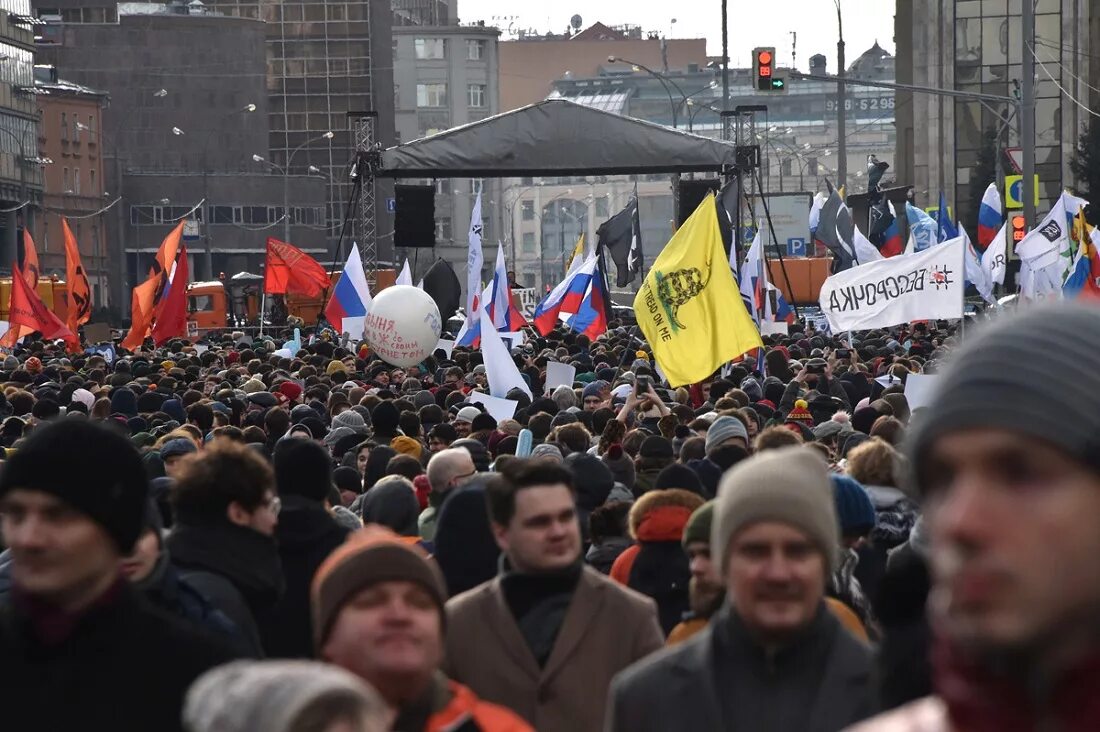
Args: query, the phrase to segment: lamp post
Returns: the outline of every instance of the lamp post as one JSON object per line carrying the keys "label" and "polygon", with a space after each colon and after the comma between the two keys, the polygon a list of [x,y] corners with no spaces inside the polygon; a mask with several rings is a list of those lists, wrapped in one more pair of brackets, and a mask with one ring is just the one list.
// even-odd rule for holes
{"label": "lamp post", "polygon": [[[331,139],[335,136],[331,130],[323,134],[307,140],[295,148],[288,156],[285,168],[257,154],[252,155],[253,161],[266,164],[279,171],[283,175],[284,181],[284,241],[290,242],[290,228],[291,222],[289,200],[289,178],[294,156],[301,150],[313,142],[323,139]],[[309,166],[310,172],[322,172],[315,166]]]}
{"label": "lamp post", "polygon": [[846,74],[845,57],[845,45],[843,37],[843,24],[840,0],[833,0],[836,7],[838,23],[838,33],[837,54],[838,60],[837,79],[837,120],[838,142],[838,164],[837,168],[838,186],[846,190],[847,163],[846,158],[846,131],[845,86],[844,79]]}
{"label": "lamp post", "polygon": [[609,63],[623,62],[644,71],[658,80],[664,88],[668,96],[672,118],[672,125],[675,130],[678,126],[677,106],[673,98],[669,85],[675,88],[682,98],[686,100],[688,97],[679,86],[677,83],[667,76],[656,71],[640,63],[612,55],[607,58]]}
{"label": "lamp post", "polygon": [[[235,115],[256,112],[257,106],[253,103],[248,103],[242,107],[225,113],[218,118],[217,124],[209,129],[204,140],[202,156],[203,182],[203,200],[208,203],[203,204],[209,207],[208,180],[208,155],[209,145],[214,132],[219,129],[224,121]],[[204,212],[202,219],[205,245],[204,258],[205,267],[208,278],[214,279],[214,272],[212,254],[212,242],[209,218]],[[181,136],[186,133],[178,127],[172,127],[172,133],[177,136]]]}

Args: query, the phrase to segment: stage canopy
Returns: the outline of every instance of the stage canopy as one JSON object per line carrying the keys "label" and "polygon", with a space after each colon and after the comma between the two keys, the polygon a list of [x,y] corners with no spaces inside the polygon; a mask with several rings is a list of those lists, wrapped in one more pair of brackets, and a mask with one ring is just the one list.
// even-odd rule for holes
{"label": "stage canopy", "polygon": [[735,146],[731,143],[696,135],[561,99],[556,97],[384,150],[377,177],[393,178],[502,177],[639,174],[730,171],[735,165]]}

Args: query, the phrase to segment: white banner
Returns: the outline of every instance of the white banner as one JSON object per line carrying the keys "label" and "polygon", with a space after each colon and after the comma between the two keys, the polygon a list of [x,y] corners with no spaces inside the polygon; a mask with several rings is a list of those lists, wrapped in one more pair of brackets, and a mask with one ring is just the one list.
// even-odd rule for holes
{"label": "white banner", "polygon": [[887,327],[916,320],[953,319],[962,317],[965,281],[964,266],[964,240],[960,237],[945,242],[920,253],[889,258],[858,266],[829,277],[822,285],[819,302],[833,332]]}

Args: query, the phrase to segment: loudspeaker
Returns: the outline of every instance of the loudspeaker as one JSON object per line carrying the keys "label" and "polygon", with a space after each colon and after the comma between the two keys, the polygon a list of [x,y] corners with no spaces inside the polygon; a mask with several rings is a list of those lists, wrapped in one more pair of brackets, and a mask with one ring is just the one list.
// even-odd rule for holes
{"label": "loudspeaker", "polygon": [[716,194],[720,187],[720,180],[716,178],[691,180],[683,179],[679,180],[679,201],[677,215],[677,226],[682,225],[691,215],[708,193],[712,192]]}
{"label": "loudspeaker", "polygon": [[428,248],[435,247],[434,186],[412,185],[395,185],[394,247]]}

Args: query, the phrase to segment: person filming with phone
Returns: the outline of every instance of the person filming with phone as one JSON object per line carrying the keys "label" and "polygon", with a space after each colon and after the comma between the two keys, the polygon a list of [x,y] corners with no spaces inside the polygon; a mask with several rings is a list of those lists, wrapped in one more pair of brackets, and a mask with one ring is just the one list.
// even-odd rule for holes
{"label": "person filming with phone", "polygon": [[807,360],[795,377],[787,386],[779,406],[780,411],[787,412],[794,408],[796,400],[804,398],[808,403],[817,395],[834,396],[841,401],[843,410],[851,410],[851,404],[839,379],[834,377],[834,369],[836,365],[836,359],[812,358]]}

